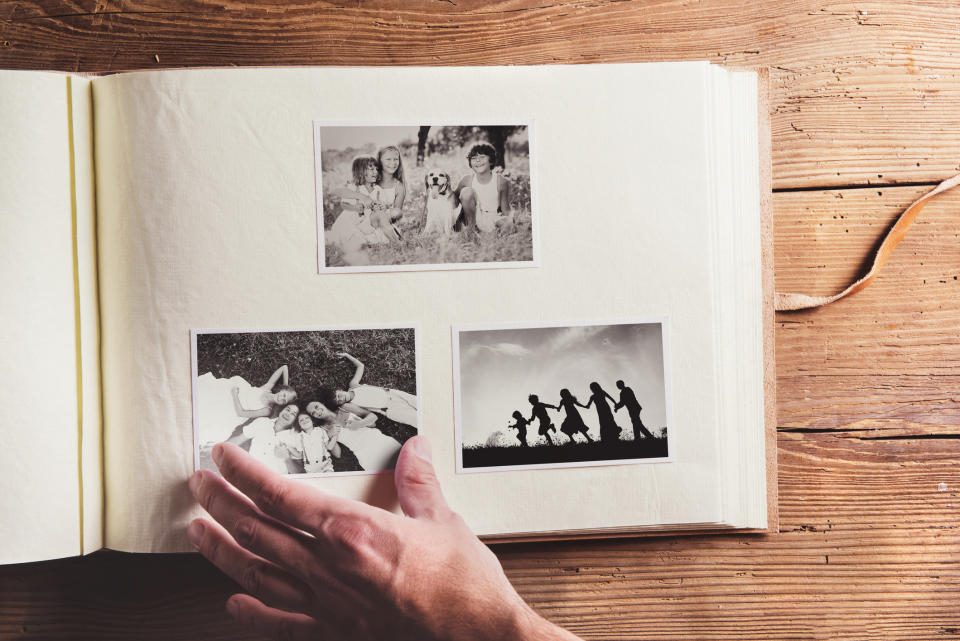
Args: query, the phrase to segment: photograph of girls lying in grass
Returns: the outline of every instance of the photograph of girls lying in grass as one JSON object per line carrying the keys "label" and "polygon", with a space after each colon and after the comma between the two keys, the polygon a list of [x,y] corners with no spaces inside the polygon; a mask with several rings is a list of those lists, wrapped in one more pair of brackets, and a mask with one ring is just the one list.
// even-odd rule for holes
{"label": "photograph of girls lying in grass", "polygon": [[535,225],[531,193],[529,126],[525,125],[471,126],[348,126],[315,124],[315,133],[320,271],[372,271],[524,266],[533,266]]}
{"label": "photograph of girls lying in grass", "polygon": [[663,322],[592,325],[469,328],[454,331],[458,444],[460,452],[459,471],[521,467],[560,467],[615,464],[668,458],[668,406]]}
{"label": "photograph of girls lying in grass", "polygon": [[375,472],[392,469],[402,444],[418,431],[415,330],[410,327],[348,330],[219,332],[199,331],[193,332],[195,456],[198,468],[216,470],[209,453],[217,442],[230,442],[241,446],[274,471],[285,474],[328,474],[344,472]]}

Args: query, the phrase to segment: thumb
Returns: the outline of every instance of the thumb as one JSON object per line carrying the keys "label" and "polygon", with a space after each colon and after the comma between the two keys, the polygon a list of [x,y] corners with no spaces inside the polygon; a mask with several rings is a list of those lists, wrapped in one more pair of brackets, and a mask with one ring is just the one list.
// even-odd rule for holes
{"label": "thumb", "polygon": [[400,505],[404,513],[410,517],[436,520],[448,516],[451,512],[444,498],[431,461],[429,442],[420,434],[409,439],[402,448],[395,469],[395,479]]}

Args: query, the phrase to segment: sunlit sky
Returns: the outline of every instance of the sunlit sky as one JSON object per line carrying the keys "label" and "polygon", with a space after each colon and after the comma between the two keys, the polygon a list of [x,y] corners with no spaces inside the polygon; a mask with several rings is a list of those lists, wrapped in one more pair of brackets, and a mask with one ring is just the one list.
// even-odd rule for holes
{"label": "sunlit sky", "polygon": [[324,150],[332,149],[361,148],[367,143],[371,143],[378,148],[389,145],[395,145],[405,139],[409,139],[416,142],[419,126],[321,126],[320,130],[321,146]]}
{"label": "sunlit sky", "polygon": [[[516,444],[515,431],[506,428],[513,423],[512,412],[517,409],[529,419],[532,408],[527,398],[531,394],[537,394],[543,402],[557,406],[562,388],[568,388],[581,403],[587,404],[591,395],[589,383],[596,381],[615,399],[620,399],[615,383],[620,378],[633,389],[642,407],[641,417],[645,425],[656,434],[658,429],[666,426],[662,331],[659,323],[490,330],[460,332],[460,365],[461,436],[463,445],[484,444],[494,432],[503,431]],[[596,411],[592,408],[579,411],[593,438],[600,436]],[[632,432],[631,423],[625,408],[615,414],[617,422],[626,432]],[[566,413],[548,410],[558,430]],[[528,429],[528,442],[533,443],[538,429],[534,423]]]}

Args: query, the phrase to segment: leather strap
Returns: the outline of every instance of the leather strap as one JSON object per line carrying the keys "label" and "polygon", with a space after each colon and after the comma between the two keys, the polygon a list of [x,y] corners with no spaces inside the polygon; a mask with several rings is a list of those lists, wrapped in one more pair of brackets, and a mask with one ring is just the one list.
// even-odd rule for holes
{"label": "leather strap", "polygon": [[833,302],[865,288],[877,274],[897,245],[905,236],[909,228],[928,201],[935,196],[960,185],[960,174],[944,181],[912,203],[900,216],[887,234],[876,253],[871,269],[861,278],[842,291],[834,295],[817,297],[798,293],[775,293],[775,311],[792,311],[819,307]]}

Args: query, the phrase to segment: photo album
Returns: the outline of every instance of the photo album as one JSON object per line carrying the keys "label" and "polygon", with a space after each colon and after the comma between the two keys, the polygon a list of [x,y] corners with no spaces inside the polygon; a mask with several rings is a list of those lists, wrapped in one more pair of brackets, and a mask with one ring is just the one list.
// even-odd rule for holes
{"label": "photo album", "polygon": [[217,443],[234,442],[271,469],[321,490],[399,512],[392,472],[400,449],[415,434],[427,436],[444,495],[477,534],[489,542],[701,532],[762,532],[777,525],[769,133],[765,72],[687,62],[529,67],[169,70],[90,77],[34,72],[0,72],[0,142],[6,151],[0,175],[5,361],[0,401],[9,411],[0,458],[2,564],[70,556],[105,548],[133,552],[188,552],[185,526],[200,513],[185,484],[194,469],[215,469],[210,452]]}

